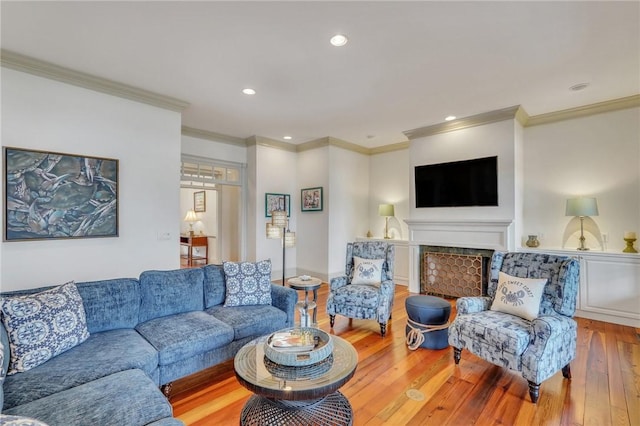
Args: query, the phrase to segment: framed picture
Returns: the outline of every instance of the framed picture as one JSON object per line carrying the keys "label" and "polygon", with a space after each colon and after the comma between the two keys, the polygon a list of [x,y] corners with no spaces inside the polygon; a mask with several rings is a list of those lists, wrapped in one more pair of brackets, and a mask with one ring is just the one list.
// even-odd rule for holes
{"label": "framed picture", "polygon": [[7,147],[3,149],[4,177],[4,242],[17,241],[103,237],[118,237],[118,172],[119,162],[115,159]]}
{"label": "framed picture", "polygon": [[287,210],[287,216],[290,217],[290,194],[285,194],[265,193],[265,216],[271,218],[271,212],[275,210]]}
{"label": "framed picture", "polygon": [[315,187],[313,188],[307,188],[301,190],[301,212],[316,211],[323,211],[323,187]]}
{"label": "framed picture", "polygon": [[206,210],[206,192],[204,191],[197,191],[199,192],[194,192],[193,196],[194,198],[194,211],[197,212],[205,212]]}

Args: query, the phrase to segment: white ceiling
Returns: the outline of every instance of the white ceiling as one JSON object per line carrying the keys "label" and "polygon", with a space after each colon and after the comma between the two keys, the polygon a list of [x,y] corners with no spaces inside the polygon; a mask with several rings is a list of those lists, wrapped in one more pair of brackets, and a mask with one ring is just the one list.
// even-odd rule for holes
{"label": "white ceiling", "polygon": [[[1,2],[1,48],[190,102],[183,114],[183,125],[242,138],[257,135],[282,140],[283,135],[291,135],[293,144],[330,136],[371,148],[404,141],[403,131],[442,122],[447,114],[462,117],[521,104],[530,116],[628,96],[640,93],[640,2],[396,2],[264,2],[143,2]],[[335,48],[328,43],[334,33],[346,34],[350,41],[345,47]],[[583,91],[571,91],[568,87],[585,81],[591,85]],[[243,87],[253,87],[258,93],[251,97],[241,94]]]}

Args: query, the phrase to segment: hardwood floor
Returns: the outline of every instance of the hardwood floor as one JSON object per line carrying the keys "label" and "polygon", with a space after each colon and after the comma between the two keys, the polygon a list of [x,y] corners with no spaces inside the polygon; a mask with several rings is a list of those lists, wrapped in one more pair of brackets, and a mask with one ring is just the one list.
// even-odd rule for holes
{"label": "hardwood floor", "polygon": [[[404,286],[397,286],[392,319],[385,338],[380,337],[378,324],[374,321],[352,320],[337,316],[333,333],[351,342],[359,354],[358,368],[354,376],[341,390],[351,403],[354,413],[354,425],[581,425],[640,425],[640,338],[639,329],[579,318],[577,358],[571,363],[572,380],[564,380],[560,371],[541,385],[539,402],[536,406],[529,401],[527,381],[520,374],[493,365],[463,350],[459,366],[454,365],[452,348],[434,351],[425,349],[409,350],[405,342],[405,299],[410,295]],[[236,381],[231,361],[208,373],[207,382],[185,390],[194,383],[188,380],[177,381],[174,388],[178,393],[170,398],[175,415],[188,425],[237,425],[242,407],[251,394]],[[319,292],[318,326],[325,331],[330,330],[328,317],[325,310],[328,287],[325,283]]]}

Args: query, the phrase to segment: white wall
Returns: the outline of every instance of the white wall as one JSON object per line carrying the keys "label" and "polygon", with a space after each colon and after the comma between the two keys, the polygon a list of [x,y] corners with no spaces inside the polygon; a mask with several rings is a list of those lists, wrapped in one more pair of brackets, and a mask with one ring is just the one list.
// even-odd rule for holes
{"label": "white wall", "polygon": [[[541,247],[560,248],[565,243],[567,248],[576,248],[579,244],[577,231],[565,242],[563,238],[567,226],[572,219],[564,216],[566,199],[582,195],[597,197],[599,216],[592,218],[599,231],[609,235],[608,250],[619,253],[624,246],[623,233],[630,230],[640,234],[640,108],[632,108],[542,125],[525,128],[524,161],[524,238],[529,234],[540,234]],[[586,232],[586,245],[592,249],[601,249],[598,239],[592,233]]]}
{"label": "white wall", "polygon": [[187,154],[207,158],[244,164],[247,162],[247,148],[240,146],[222,142],[192,137],[183,135],[181,138],[181,150],[182,154]]}
{"label": "white wall", "polygon": [[329,241],[328,237],[329,221],[329,196],[330,192],[329,181],[329,147],[323,147],[298,153],[297,160],[298,187],[297,192],[299,198],[301,189],[315,187],[323,187],[323,211],[301,212],[300,197],[295,207],[298,214],[297,225],[297,232],[298,244],[297,248],[298,274],[306,274],[326,279],[328,268]]}
{"label": "white wall", "polygon": [[408,227],[403,220],[409,218],[410,204],[409,205],[410,192],[411,170],[410,164],[409,148],[370,156],[369,204],[368,208],[370,228],[374,238],[384,238],[385,219],[378,215],[378,204],[394,204],[395,217],[389,219],[389,232],[391,237],[397,239],[408,239]]}
{"label": "white wall", "polygon": [[[81,281],[120,277],[136,277],[143,271],[149,269],[171,269],[179,267],[179,247],[177,243],[180,228],[179,205],[179,177],[181,117],[178,113],[3,68],[2,73],[2,146],[8,146],[119,159],[119,238],[101,238],[15,242],[2,242],[0,283],[3,291],[61,283],[71,280]],[[159,240],[159,234],[169,233],[169,240]]]}
{"label": "white wall", "polygon": [[347,242],[355,241],[357,237],[365,235],[369,227],[369,185],[370,173],[368,156],[333,146],[329,146],[329,188],[326,197],[329,216],[328,229],[328,274],[332,277],[344,274],[346,247]]}

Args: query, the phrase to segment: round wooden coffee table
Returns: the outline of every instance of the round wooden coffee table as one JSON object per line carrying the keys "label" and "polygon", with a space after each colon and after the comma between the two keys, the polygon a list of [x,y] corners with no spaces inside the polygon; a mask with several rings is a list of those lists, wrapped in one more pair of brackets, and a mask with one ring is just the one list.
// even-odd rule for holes
{"label": "round wooden coffee table", "polygon": [[334,347],[333,353],[326,359],[314,365],[299,367],[284,366],[271,362],[264,354],[264,343],[269,336],[264,336],[243,346],[234,358],[234,368],[237,380],[246,388],[254,393],[243,407],[240,421],[241,425],[287,424],[311,424],[320,426],[353,425],[353,414],[351,406],[346,397],[337,390],[354,375],[357,366],[358,356],[354,347],[348,341],[336,336],[332,336]]}

